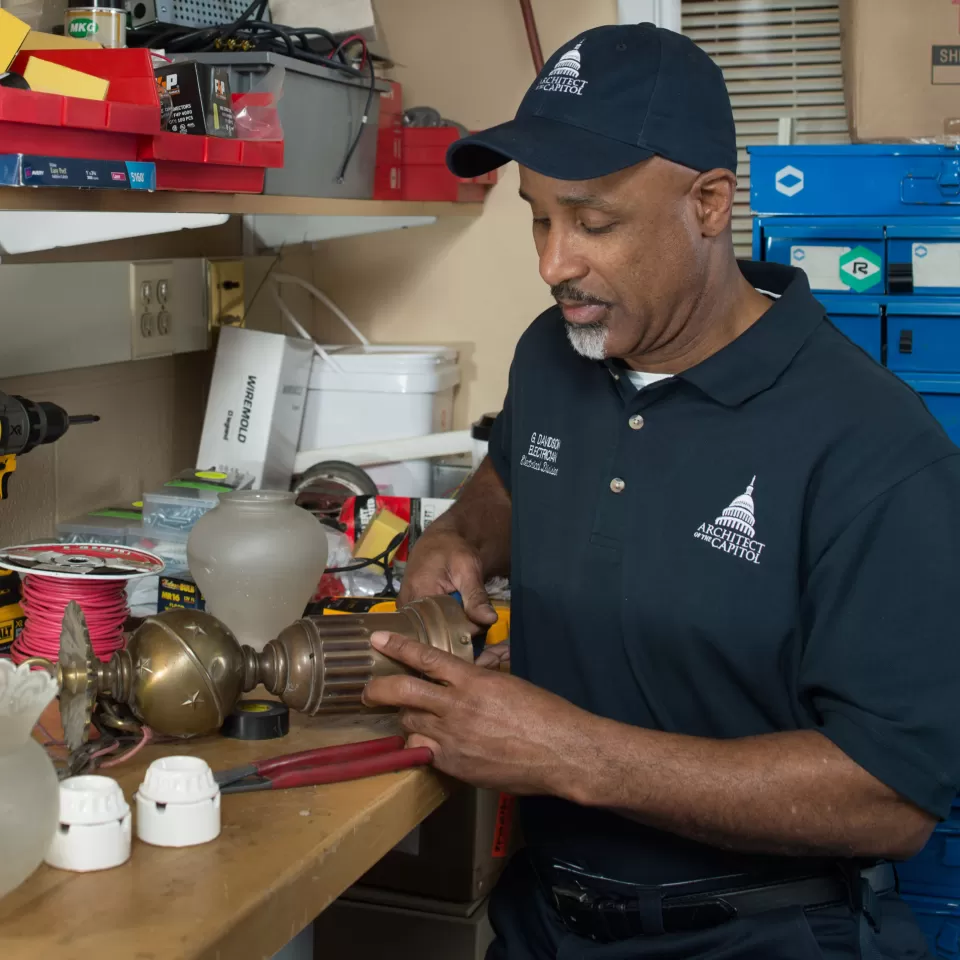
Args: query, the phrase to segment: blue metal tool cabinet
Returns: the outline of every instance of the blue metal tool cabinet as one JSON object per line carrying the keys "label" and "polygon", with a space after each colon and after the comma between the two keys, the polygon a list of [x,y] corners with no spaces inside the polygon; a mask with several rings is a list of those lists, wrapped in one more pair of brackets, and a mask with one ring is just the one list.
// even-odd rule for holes
{"label": "blue metal tool cabinet", "polygon": [[[753,228],[753,259],[779,262],[802,268],[835,325],[878,362],[885,365],[918,392],[954,442],[960,444],[960,149],[931,145],[847,145],[849,146],[751,147],[751,206],[756,215]],[[937,957],[960,958],[960,798],[948,820],[936,828],[930,841],[916,858],[898,867],[900,888]]]}
{"label": "blue metal tool cabinet", "polygon": [[863,145],[750,147],[754,259],[785,263],[804,269],[815,292],[838,329],[917,390],[954,441],[960,445],[960,148],[935,145]]}

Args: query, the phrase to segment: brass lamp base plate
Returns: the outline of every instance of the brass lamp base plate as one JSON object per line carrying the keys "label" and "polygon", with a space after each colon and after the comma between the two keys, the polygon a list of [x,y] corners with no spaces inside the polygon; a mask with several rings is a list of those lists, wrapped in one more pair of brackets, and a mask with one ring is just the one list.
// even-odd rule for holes
{"label": "brass lamp base plate", "polygon": [[61,631],[59,660],[62,679],[60,698],[60,710],[66,743],[71,751],[77,750],[87,741],[96,692],[95,657],[84,615],[79,605],[72,600],[66,608]]}

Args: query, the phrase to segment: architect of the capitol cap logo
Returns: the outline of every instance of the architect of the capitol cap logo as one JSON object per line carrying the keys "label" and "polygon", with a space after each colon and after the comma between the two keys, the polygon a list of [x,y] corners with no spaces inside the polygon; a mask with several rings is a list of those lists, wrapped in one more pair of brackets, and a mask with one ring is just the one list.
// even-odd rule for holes
{"label": "architect of the capitol cap logo", "polygon": [[582,66],[580,50],[583,40],[561,56],[548,75],[538,82],[536,91],[547,92],[554,92],[581,95],[588,81],[579,79]]}

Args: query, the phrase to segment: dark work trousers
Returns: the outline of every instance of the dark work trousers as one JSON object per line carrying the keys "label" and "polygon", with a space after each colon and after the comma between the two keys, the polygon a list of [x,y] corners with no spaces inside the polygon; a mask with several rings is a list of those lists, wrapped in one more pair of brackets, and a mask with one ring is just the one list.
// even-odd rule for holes
{"label": "dark work trousers", "polygon": [[706,931],[657,935],[602,945],[569,933],[550,904],[522,851],[511,862],[491,898],[490,916],[497,938],[486,955],[486,960],[849,960],[932,960],[932,956],[906,904],[894,895],[881,898],[882,914],[879,933],[845,906],[806,912],[800,908],[789,908],[733,921]]}

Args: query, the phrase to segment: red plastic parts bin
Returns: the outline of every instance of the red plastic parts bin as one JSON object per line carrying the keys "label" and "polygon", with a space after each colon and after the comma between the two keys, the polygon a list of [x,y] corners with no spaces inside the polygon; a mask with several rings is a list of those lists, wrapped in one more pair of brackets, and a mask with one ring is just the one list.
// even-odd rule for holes
{"label": "red plastic parts bin", "polygon": [[282,167],[284,160],[284,141],[250,141],[164,132],[142,141],[138,159],[155,162],[158,190],[252,193],[260,193],[263,189],[266,168]]}
{"label": "red plastic parts bin", "polygon": [[447,168],[445,160],[448,147],[461,136],[456,128],[446,127],[430,128],[404,127],[403,132],[403,158],[401,178],[401,194],[403,200],[465,202],[482,202],[490,186],[497,182],[498,174],[496,170],[477,178],[467,179],[456,178]]}
{"label": "red plastic parts bin", "polygon": [[118,49],[76,50],[52,50],[24,51],[17,56],[11,69],[21,74],[31,56],[109,80],[110,84],[105,102],[11,90],[4,91],[61,101],[59,121],[34,118],[29,122],[44,123],[116,132],[148,134],[160,131],[160,106],[150,52],[144,49]]}
{"label": "red plastic parts bin", "polygon": [[136,160],[138,148],[138,135],[156,133],[160,128],[160,109],[150,56],[146,50],[103,50],[90,51],[66,50],[31,51],[18,54],[12,69],[21,73],[30,55],[111,80],[106,101],[95,101],[10,88],[0,88],[0,150],[5,153],[22,153],[109,160]]}

